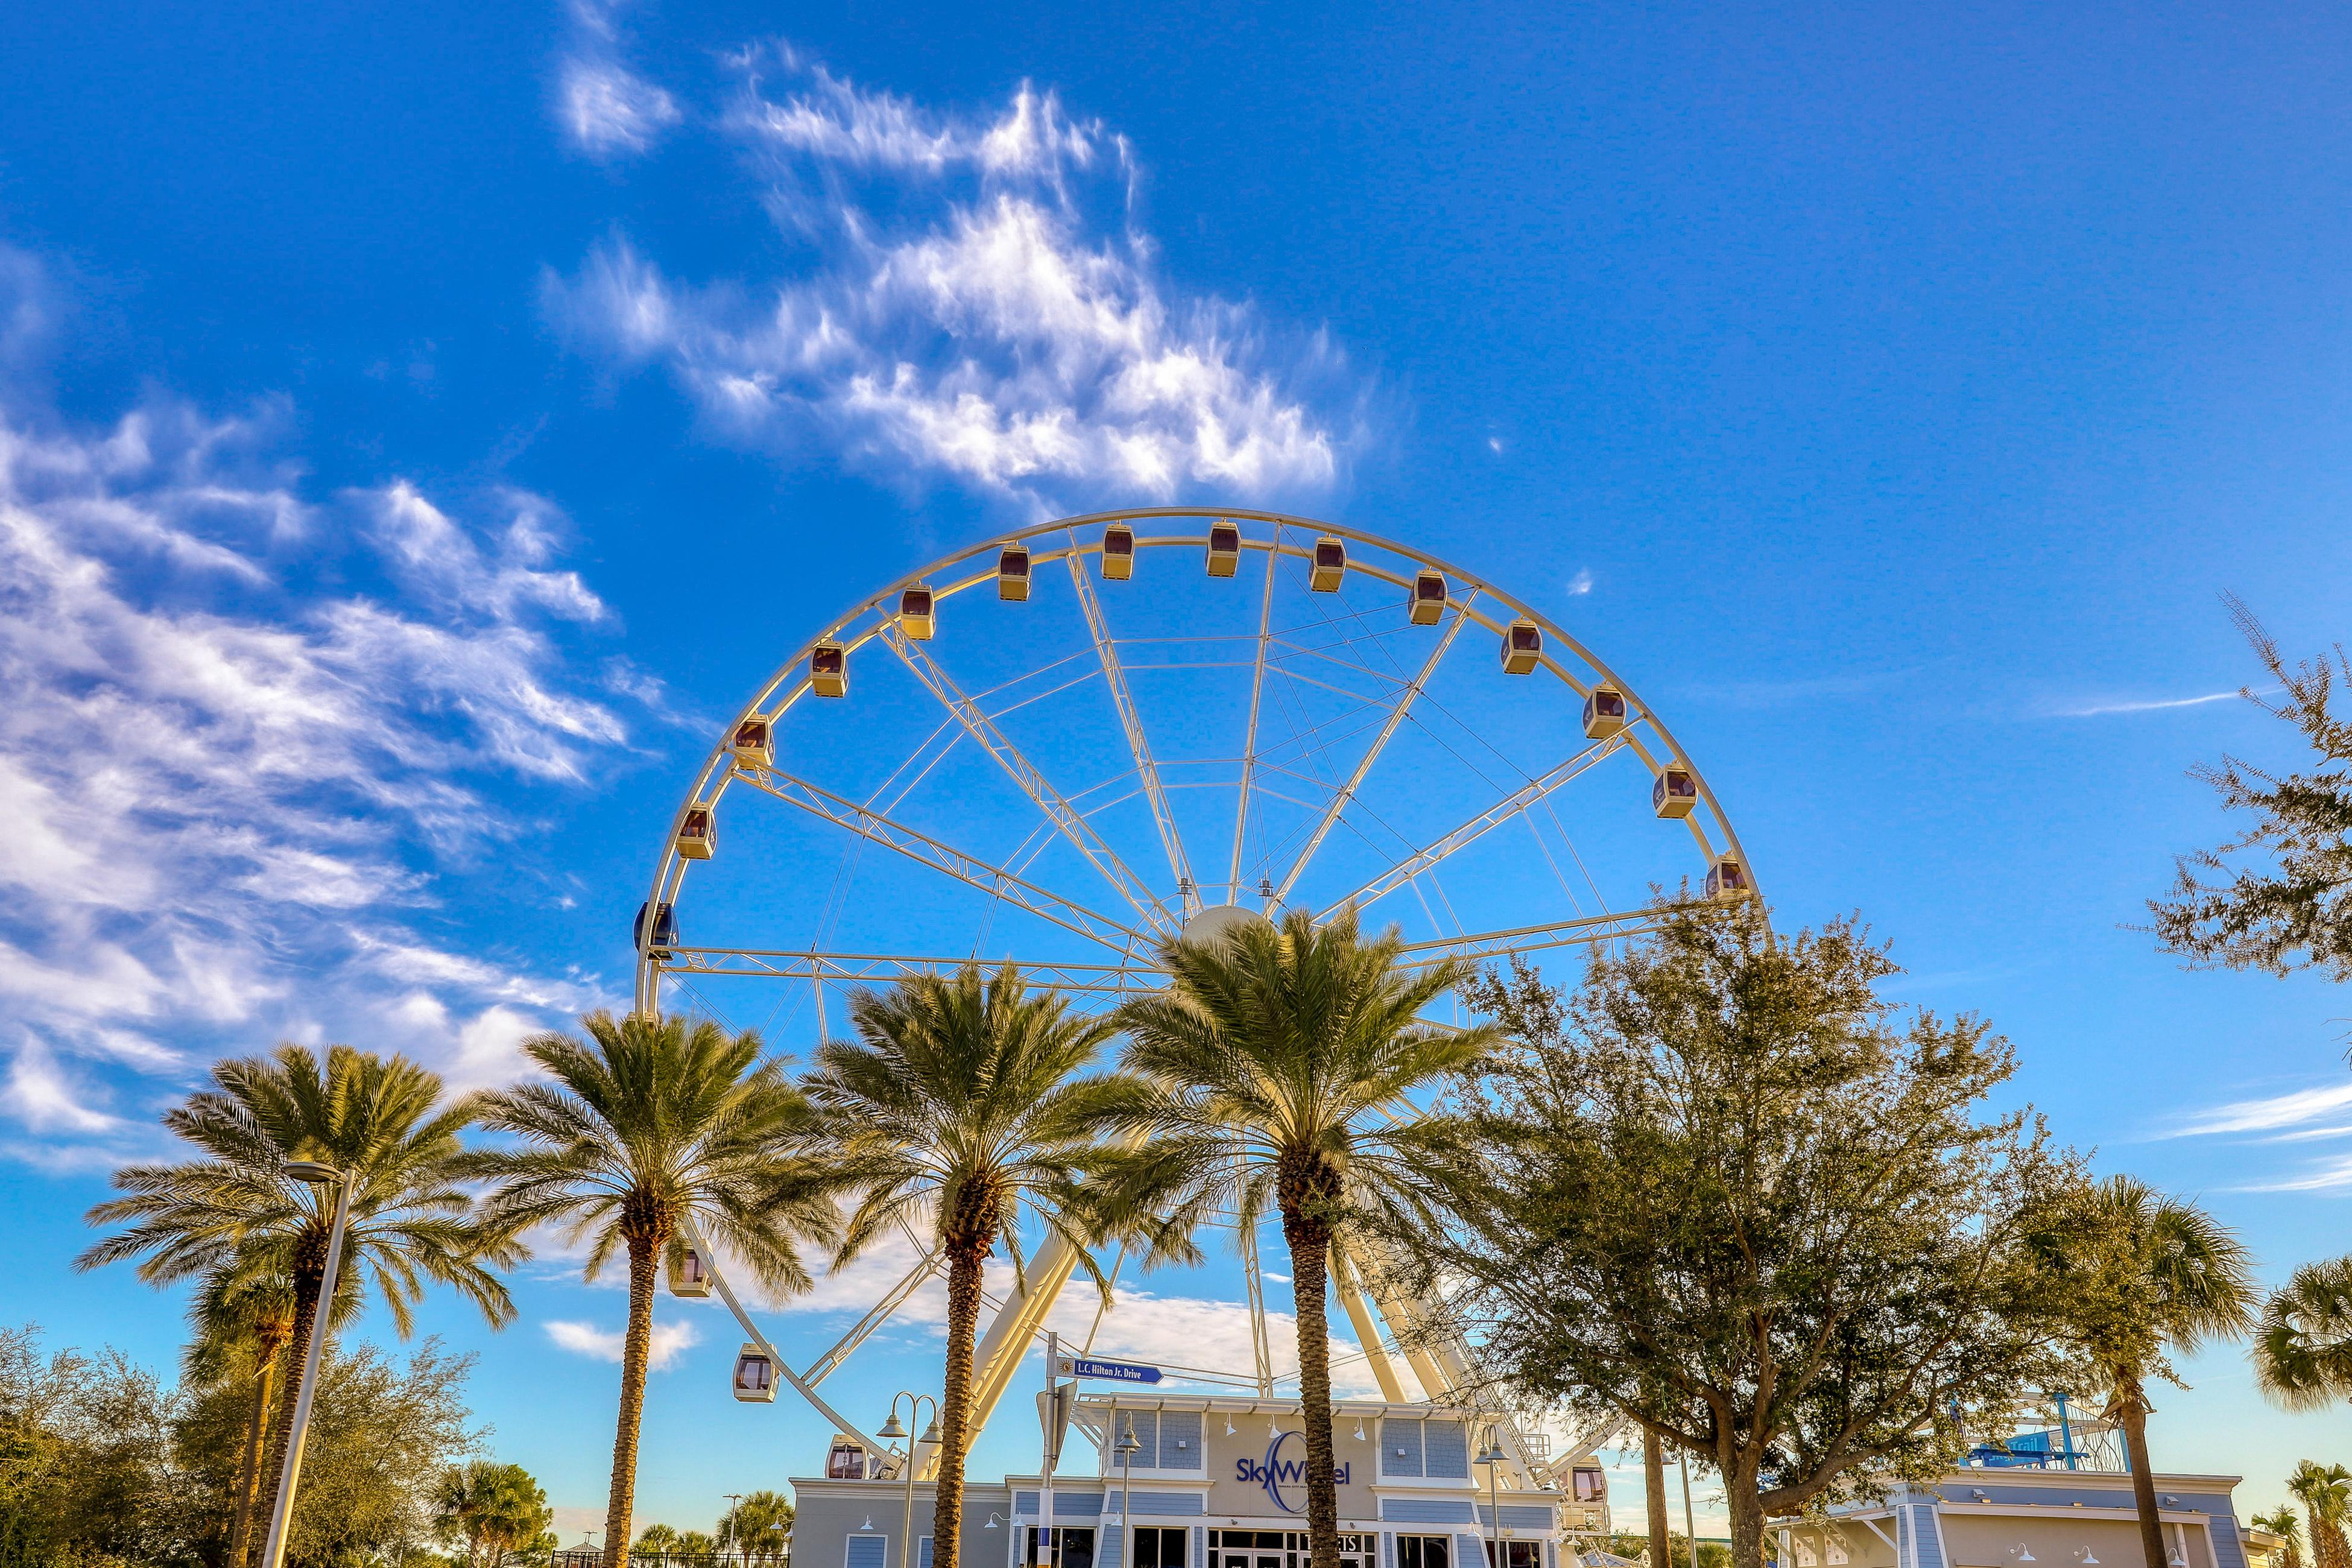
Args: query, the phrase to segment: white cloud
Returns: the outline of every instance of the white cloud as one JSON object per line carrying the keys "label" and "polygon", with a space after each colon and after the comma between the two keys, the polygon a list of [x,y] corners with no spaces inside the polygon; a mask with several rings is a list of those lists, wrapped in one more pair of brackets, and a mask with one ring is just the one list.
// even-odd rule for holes
{"label": "white cloud", "polygon": [[1276,348],[1251,308],[1174,291],[1152,264],[1153,243],[1132,226],[1133,162],[1125,141],[1025,85],[994,118],[961,117],[853,85],[785,50],[776,58],[792,90],[769,98],[747,56],[739,104],[722,126],[764,174],[770,213],[816,255],[806,271],[754,283],[676,281],[625,239],[599,246],[572,278],[549,280],[550,309],[583,342],[622,360],[666,364],[719,432],[744,443],[790,447],[816,435],[856,465],[897,475],[913,468],[986,491],[1040,500],[1064,489],[1105,487],[1160,499],[1200,486],[1246,496],[1322,491],[1337,479],[1344,437],[1302,387],[1335,377],[1338,358],[1319,338]]}
{"label": "white cloud", "polygon": [[[561,1349],[590,1358],[617,1363],[622,1360],[625,1340],[625,1331],[601,1329],[590,1323],[572,1321],[549,1321],[542,1325],[550,1340]],[[653,1323],[647,1361],[651,1370],[663,1370],[686,1350],[701,1342],[698,1331],[689,1321]]]}
{"label": "white cloud", "polygon": [[593,156],[602,158],[646,152],[663,132],[680,121],[682,114],[671,94],[610,60],[581,57],[565,62],[559,85],[559,120],[576,145]]}
{"label": "white cloud", "polygon": [[1581,596],[1590,595],[1593,591],[1594,576],[1589,569],[1580,569],[1567,585],[1566,592],[1570,596]]}
{"label": "white cloud", "polygon": [[2184,698],[2108,702],[2060,710],[2053,716],[2066,718],[2081,718],[2158,711],[2201,706],[2239,698],[2243,694],[2240,688]]}
{"label": "white cloud", "polygon": [[[288,411],[274,403],[230,418],[158,398],[104,429],[79,428],[40,408],[0,404],[0,1110],[42,1147],[121,1131],[109,1100],[121,1073],[183,1079],[210,1045],[244,1050],[276,1036],[341,1039],[359,1019],[419,992],[446,1009],[434,1029],[414,1029],[403,1044],[471,1084],[510,1067],[520,1034],[592,1001],[592,985],[522,975],[489,955],[450,955],[408,929],[446,848],[468,853],[509,836],[486,793],[502,777],[574,783],[627,742],[626,727],[606,694],[577,684],[562,638],[610,618],[583,581],[554,562],[563,520],[547,502],[510,490],[448,510],[404,479],[319,503],[300,495],[300,467],[281,452]],[[387,585],[372,597],[336,585],[353,579]],[[7,319],[6,267],[0,266],[0,321]]]}
{"label": "white cloud", "polygon": [[2273,1131],[2323,1120],[2352,1104],[2352,1083],[2294,1090],[2284,1095],[2230,1102],[2199,1113],[2162,1135],[2174,1137]]}

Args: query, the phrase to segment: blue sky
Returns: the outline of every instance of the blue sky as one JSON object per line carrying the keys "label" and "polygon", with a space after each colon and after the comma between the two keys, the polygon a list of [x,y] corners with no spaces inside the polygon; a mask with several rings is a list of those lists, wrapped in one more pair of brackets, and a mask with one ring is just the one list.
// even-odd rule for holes
{"label": "blue sky", "polygon": [[[2228,751],[2292,763],[2278,729],[2227,695],[2256,673],[2217,598],[2236,591],[2297,651],[2345,632],[2347,21],[2326,8],[1853,10],[1354,6],[857,10],[579,5],[16,7],[0,15],[0,54],[22,64],[0,109],[0,798],[12,828],[0,847],[0,1198],[20,1217],[0,1314],[165,1358],[178,1310],[124,1275],[67,1272],[111,1163],[158,1152],[153,1119],[217,1055],[294,1037],[409,1049],[464,1085],[500,1079],[521,1034],[626,994],[626,926],[671,809],[717,726],[825,616],[939,552],[1012,525],[1118,503],[1259,504],[1337,519],[1465,563],[1559,620],[1627,674],[1706,767],[1784,924],[1860,910],[1908,967],[1904,1001],[1985,1013],[2021,1047],[2020,1090],[2100,1163],[2201,1197],[2247,1235],[2270,1276],[2352,1245],[2344,998],[2321,981],[2183,973],[2130,927],[2179,852],[2224,832],[2189,765]],[[546,1258],[518,1284],[523,1321],[493,1337],[439,1302],[426,1323],[481,1356],[477,1407],[580,1525],[600,1509],[621,1298]],[[687,1524],[813,1460],[814,1416],[725,1402],[720,1320],[685,1305],[650,1406],[643,1511]],[[2264,1505],[2295,1458],[2345,1458],[2352,1421],[2265,1412],[2231,1351],[2157,1401],[2161,1462],[2244,1474]],[[1229,1264],[1156,1289],[1155,1334],[1229,1333]],[[916,1321],[860,1363],[851,1399],[921,1383],[936,1343]],[[804,1347],[873,1285],[861,1276],[774,1320]],[[982,1468],[1024,1462],[1025,1418],[992,1429]]]}

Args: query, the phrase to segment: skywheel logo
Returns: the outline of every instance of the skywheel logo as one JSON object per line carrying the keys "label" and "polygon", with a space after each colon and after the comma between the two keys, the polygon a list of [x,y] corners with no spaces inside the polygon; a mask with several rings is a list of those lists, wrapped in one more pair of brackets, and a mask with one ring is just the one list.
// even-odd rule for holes
{"label": "skywheel logo", "polygon": [[[1297,1514],[1302,1510],[1307,1466],[1304,1458],[1284,1459],[1281,1455],[1283,1445],[1291,1438],[1303,1436],[1299,1431],[1279,1431],[1269,1442],[1263,1461],[1244,1457],[1236,1460],[1236,1479],[1260,1483],[1276,1507],[1286,1513]],[[1345,1487],[1349,1482],[1349,1466],[1341,1464],[1335,1467],[1334,1484]],[[1300,1493],[1303,1501],[1296,1503],[1283,1494],[1286,1487]]]}

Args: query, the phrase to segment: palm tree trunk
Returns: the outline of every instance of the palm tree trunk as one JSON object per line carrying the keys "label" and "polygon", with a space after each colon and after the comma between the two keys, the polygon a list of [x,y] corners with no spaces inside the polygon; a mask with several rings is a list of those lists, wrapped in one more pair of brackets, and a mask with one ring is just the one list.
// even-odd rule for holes
{"label": "palm tree trunk", "polygon": [[649,1358],[656,1265],[662,1243],[653,1238],[634,1234],[628,1237],[630,1302],[623,1360],[623,1376],[608,1505],[604,1568],[624,1568],[628,1557],[635,1481],[646,1379]]}
{"label": "palm tree trunk", "polygon": [[2147,1441],[2146,1421],[2151,1408],[2137,1381],[2131,1381],[2118,1388],[2119,1417],[2123,1427],[2147,1568],[2167,1568],[2167,1554]]}
{"label": "palm tree trunk", "polygon": [[1664,1479],[1664,1440],[1658,1430],[1645,1422],[1642,1424],[1644,1491],[1652,1568],[1672,1568],[1669,1518]]}
{"label": "palm tree trunk", "polygon": [[265,1416],[270,1403],[278,1351],[260,1361],[247,1436],[237,1478],[235,1512],[226,1562],[229,1568],[245,1568],[257,1492],[260,1479]]}
{"label": "palm tree trunk", "polygon": [[1283,1232],[1290,1257],[1298,1351],[1307,1466],[1306,1488],[1311,1568],[1339,1568],[1335,1468],[1328,1356],[1329,1336],[1326,1306],[1331,1234],[1327,1220],[1304,1211],[1306,1205],[1282,1203]]}
{"label": "palm tree trunk", "polygon": [[292,1328],[284,1352],[293,1375],[281,1380],[262,1468],[259,1520],[273,1519],[282,1480],[285,1454],[302,1379],[299,1372],[307,1361],[311,1333],[326,1331],[320,1321],[321,1295],[329,1236],[325,1228],[314,1224],[297,1240],[292,1271],[294,1300]]}
{"label": "palm tree trunk", "polygon": [[[971,1397],[986,1238],[978,1249],[966,1241],[950,1248],[949,1264],[947,1342],[940,1422],[941,1440],[934,1504],[932,1568],[958,1568],[966,1454],[970,1442]],[[919,1568],[910,1542],[903,1568]],[[909,1464],[916,1447],[909,1439]],[[1054,1521],[1040,1521],[1050,1531]]]}

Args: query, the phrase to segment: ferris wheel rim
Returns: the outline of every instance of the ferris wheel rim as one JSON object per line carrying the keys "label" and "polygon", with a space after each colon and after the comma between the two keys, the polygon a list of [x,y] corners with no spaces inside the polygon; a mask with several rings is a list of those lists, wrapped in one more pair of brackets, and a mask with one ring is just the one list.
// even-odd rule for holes
{"label": "ferris wheel rim", "polygon": [[[1279,531],[1293,529],[1336,536],[1442,573],[1447,580],[1448,602],[1465,617],[1498,631],[1492,619],[1456,601],[1456,582],[1493,598],[1539,627],[1548,641],[1538,663],[1580,697],[1591,689],[1558,663],[1549,640],[1555,638],[1606,684],[1622,694],[1663,745],[1664,759],[1653,757],[1628,726],[1622,741],[1654,777],[1670,765],[1685,770],[1724,839],[1723,853],[1738,860],[1748,875],[1757,907],[1762,908],[1759,881],[1728,815],[1697,763],[1651,704],[1605,660],[1550,616],[1481,575],[1444,558],[1360,528],[1295,513],[1234,507],[1161,506],[1113,509],[1045,521],[992,535],[936,558],[854,603],[802,644],[764,679],[722,729],[674,812],[646,900],[646,913],[677,901],[690,861],[678,850],[678,834],[688,813],[698,806],[715,807],[734,777],[730,741],[745,721],[790,709],[803,693],[797,688],[779,705],[772,700],[799,672],[804,686],[807,662],[814,651],[866,616],[877,615],[897,595],[953,568],[1015,544],[1058,533],[1074,535],[1067,548],[1032,554],[1032,566],[1100,553],[1100,539],[1088,543],[1074,537],[1077,529],[1157,519],[1196,519],[1210,526],[1223,519],[1265,524],[1277,531],[1267,541],[1242,536],[1239,548],[1267,553],[1269,574],[1281,555],[1307,557],[1310,551],[1282,546]],[[635,946],[635,994],[639,1010],[654,1008],[664,966],[652,957],[652,920],[642,920]],[[1200,533],[1133,540],[1138,552],[1206,543]],[[988,571],[931,590],[940,601],[977,588],[997,574]],[[1349,560],[1347,570],[1407,587],[1412,581],[1371,563]],[[1717,854],[1696,811],[1682,820],[1705,857]],[[860,647],[882,635],[879,619],[856,644]]]}

